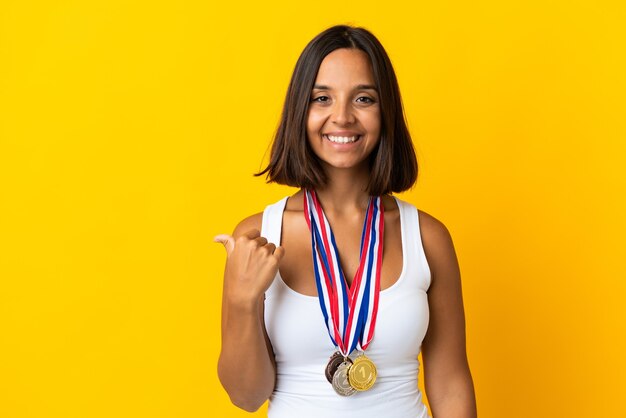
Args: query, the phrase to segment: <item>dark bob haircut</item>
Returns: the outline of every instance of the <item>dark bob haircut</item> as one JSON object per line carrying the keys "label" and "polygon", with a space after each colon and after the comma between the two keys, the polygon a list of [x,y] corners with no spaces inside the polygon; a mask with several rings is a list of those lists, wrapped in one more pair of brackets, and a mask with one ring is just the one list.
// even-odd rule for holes
{"label": "dark bob haircut", "polygon": [[319,68],[324,58],[334,50],[342,48],[354,48],[362,50],[369,56],[380,101],[381,127],[379,143],[369,156],[370,178],[367,191],[371,195],[377,196],[410,189],[416,181],[418,171],[417,160],[408,129],[405,122],[398,82],[390,60],[382,45],[372,33],[363,28],[344,25],[336,25],[325,30],[310,41],[301,54],[297,62],[288,88],[280,122],[273,140],[269,165],[262,171],[254,175],[258,176],[267,173],[267,181],[302,188],[314,188],[323,187],[328,180],[319,159],[314,153],[307,139],[306,126],[311,94]]}

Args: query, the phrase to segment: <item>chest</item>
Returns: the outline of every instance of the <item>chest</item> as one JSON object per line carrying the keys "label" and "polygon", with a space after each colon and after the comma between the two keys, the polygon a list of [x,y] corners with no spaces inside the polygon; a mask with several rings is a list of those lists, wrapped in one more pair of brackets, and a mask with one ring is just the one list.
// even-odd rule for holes
{"label": "chest", "polygon": [[[311,243],[311,234],[302,213],[289,211],[283,213],[281,240],[281,244],[285,249],[285,254],[279,266],[279,272],[284,282],[296,292],[306,295],[313,296],[317,295],[314,273]],[[360,260],[360,250],[363,219],[335,219],[329,218],[339,253],[340,264],[347,282],[351,284],[358,268]],[[402,237],[399,210],[385,212],[383,246],[383,261],[381,275],[381,289],[389,288],[396,282],[402,270]]]}

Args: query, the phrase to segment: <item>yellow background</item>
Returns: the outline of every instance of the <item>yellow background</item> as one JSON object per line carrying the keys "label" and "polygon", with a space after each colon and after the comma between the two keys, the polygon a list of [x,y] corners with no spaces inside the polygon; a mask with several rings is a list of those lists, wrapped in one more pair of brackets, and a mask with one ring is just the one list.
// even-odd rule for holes
{"label": "yellow background", "polygon": [[626,364],[625,259],[626,113],[626,11],[622,1],[427,1],[402,3],[373,1],[262,2],[150,1],[6,1],[0,8],[0,417],[247,417],[231,405],[215,374],[219,347],[219,316],[224,250],[211,240],[216,233],[231,232],[238,220],[295,191],[250,176],[264,164],[294,63],[307,42],[327,26],[339,23],[363,24],[380,38],[395,65],[421,169],[416,188],[400,196],[443,221],[452,233],[461,266],[467,321],[468,352],[481,417],[625,417]]}

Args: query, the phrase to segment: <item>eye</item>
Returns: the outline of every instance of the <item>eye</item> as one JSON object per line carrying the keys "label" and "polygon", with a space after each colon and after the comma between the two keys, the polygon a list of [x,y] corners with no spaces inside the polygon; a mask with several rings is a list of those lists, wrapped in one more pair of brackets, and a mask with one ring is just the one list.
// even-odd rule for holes
{"label": "eye", "polygon": [[324,103],[328,101],[328,97],[326,96],[319,96],[317,97],[312,99],[313,102],[317,102]]}
{"label": "eye", "polygon": [[359,100],[364,99],[361,103],[374,103],[374,100],[369,97],[365,96],[360,96],[362,97],[357,98],[357,101],[361,101]]}

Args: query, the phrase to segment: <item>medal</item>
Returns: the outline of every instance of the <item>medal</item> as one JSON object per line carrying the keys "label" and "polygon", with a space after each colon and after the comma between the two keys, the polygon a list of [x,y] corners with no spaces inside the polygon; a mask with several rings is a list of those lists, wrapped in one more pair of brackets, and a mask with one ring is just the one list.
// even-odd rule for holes
{"label": "medal", "polygon": [[345,361],[352,363],[352,361],[349,357],[344,359],[343,355],[337,351],[330,358],[326,367],[325,372],[326,379],[332,384],[333,380],[333,377],[339,366],[339,365]]}
{"label": "medal", "polygon": [[346,282],[340,263],[336,242],[328,221],[314,191],[305,189],[304,198],[304,210],[305,218],[310,229],[314,271],[320,306],[331,342],[338,350],[329,360],[325,372],[326,377],[332,385],[336,392],[343,396],[349,396],[356,390],[363,391],[373,387],[377,373],[373,362],[363,354],[357,357],[359,361],[358,367],[353,367],[349,355],[356,347],[361,353],[365,351],[373,337],[378,308],[383,247],[383,236],[384,222],[382,200],[380,196],[370,198],[362,230],[361,239],[359,265],[350,286]]}
{"label": "medal", "polygon": [[377,375],[377,371],[375,365],[368,357],[361,353],[353,362],[348,371],[348,379],[350,386],[359,391],[365,391],[369,389],[374,385]]}
{"label": "medal", "polygon": [[333,376],[332,383],[333,388],[339,395],[344,396],[348,396],[352,395],[357,391],[350,384],[348,378],[348,371],[351,367],[351,363],[347,361],[340,363],[337,369]]}

